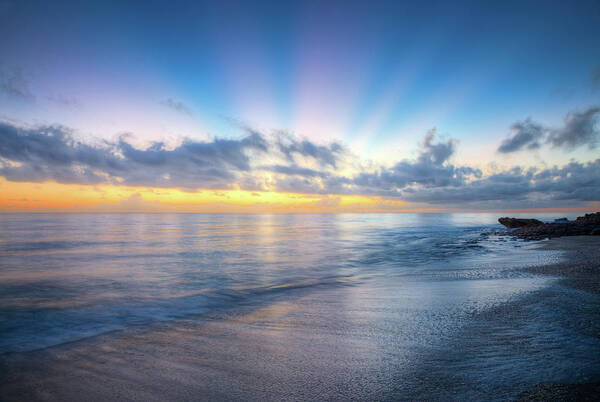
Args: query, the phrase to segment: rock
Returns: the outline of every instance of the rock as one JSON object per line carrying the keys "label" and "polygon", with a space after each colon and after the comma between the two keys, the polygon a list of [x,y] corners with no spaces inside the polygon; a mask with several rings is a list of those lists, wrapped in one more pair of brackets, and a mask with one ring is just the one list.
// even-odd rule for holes
{"label": "rock", "polygon": [[498,222],[508,228],[517,228],[531,226],[536,226],[543,225],[543,222],[536,219],[524,219],[516,218],[502,217],[498,219]]}
{"label": "rock", "polygon": [[575,222],[585,224],[591,224],[600,225],[600,211],[595,213],[586,214],[582,217],[578,217]]}
{"label": "rock", "polygon": [[552,223],[543,223],[535,219],[500,218],[498,222],[509,228],[517,228],[509,234],[525,240],[539,240],[564,236],[593,235],[600,235],[600,213],[597,212],[579,217],[574,221],[568,221],[558,220]]}
{"label": "rock", "polygon": [[570,221],[565,217],[561,218],[559,218],[554,220],[555,223],[565,223]]}

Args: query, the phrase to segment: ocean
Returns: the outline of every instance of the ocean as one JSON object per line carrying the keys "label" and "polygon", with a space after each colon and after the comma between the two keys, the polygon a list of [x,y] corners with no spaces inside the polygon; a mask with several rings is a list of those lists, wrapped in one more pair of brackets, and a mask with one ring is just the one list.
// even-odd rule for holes
{"label": "ocean", "polygon": [[[525,242],[505,236],[495,214],[274,214],[270,215],[188,214],[0,214],[0,356],[26,353],[131,333],[173,330],[176,334],[183,326],[197,326],[244,317],[255,317],[246,333],[261,329],[264,341],[281,347],[255,360],[275,359],[282,383],[306,374],[306,381],[321,372],[320,379],[347,391],[346,397],[368,396],[386,399],[401,395],[428,398],[439,386],[460,391],[459,396],[478,398],[490,391],[511,390],[516,382],[524,387],[545,380],[565,381],[593,369],[597,359],[581,365],[582,356],[599,347],[594,343],[582,349],[581,340],[556,323],[541,330],[527,320],[527,314],[551,317],[553,312],[531,300],[556,286],[556,278],[532,275],[516,268],[560,261],[560,252],[539,250],[539,242]],[[509,305],[521,305],[518,328],[489,323]],[[219,339],[229,359],[243,359],[239,343],[222,334]],[[301,383],[287,384],[287,396],[297,398]],[[441,382],[434,387],[423,383],[433,375]],[[551,370],[540,366],[541,362],[558,362]],[[565,215],[536,215],[547,220]],[[578,293],[583,303],[597,303]],[[329,394],[304,394],[308,399]],[[252,350],[251,343],[241,350]]]}

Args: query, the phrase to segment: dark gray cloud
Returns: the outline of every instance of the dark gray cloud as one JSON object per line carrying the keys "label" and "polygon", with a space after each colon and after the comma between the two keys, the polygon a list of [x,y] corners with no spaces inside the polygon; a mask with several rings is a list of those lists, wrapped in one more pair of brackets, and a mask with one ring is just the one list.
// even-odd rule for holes
{"label": "dark gray cloud", "polygon": [[13,181],[28,181],[37,182],[47,180],[55,180],[62,183],[85,183],[89,184],[98,183],[104,180],[102,176],[94,173],[94,170],[110,173],[115,173],[126,168],[119,159],[108,150],[87,145],[73,140],[72,133],[66,128],[59,126],[40,127],[32,130],[26,130],[4,123],[0,123],[0,157],[13,163],[3,163],[0,169],[0,174]]}
{"label": "dark gray cloud", "polygon": [[0,71],[0,94],[22,101],[32,102],[36,99],[29,88],[29,83],[21,69],[14,69],[9,71],[5,70]]}
{"label": "dark gray cloud", "polygon": [[530,149],[536,149],[540,147],[547,130],[539,124],[538,124],[528,119],[524,121],[514,123],[511,127],[512,135],[503,141],[498,149],[499,152],[504,153],[511,153],[525,148]]}
{"label": "dark gray cloud", "polygon": [[37,182],[47,180],[55,180],[61,183],[78,183],[93,184],[105,182],[115,184],[189,188],[230,188],[237,180],[241,174],[250,170],[249,151],[266,152],[268,144],[261,136],[257,134],[234,140],[216,139],[210,142],[195,141],[188,139],[174,149],[167,149],[163,143],[154,143],[145,150],[135,149],[123,136],[116,142],[105,142],[99,145],[89,145],[76,140],[69,129],[58,126],[40,127],[33,129],[22,129],[6,123],[0,123],[0,158],[5,161],[0,164],[0,174],[9,180]]}
{"label": "dark gray cloud", "polygon": [[[275,131],[270,137],[269,141],[271,145],[270,150],[273,154],[279,154],[290,165],[285,168],[295,170],[295,174],[289,170],[289,174],[308,175],[313,175],[314,170],[309,169],[302,171],[298,164],[308,160],[315,162],[321,168],[337,168],[339,163],[350,157],[348,149],[340,143],[336,142],[332,142],[328,144],[318,144],[307,139],[300,139],[293,135],[283,130]],[[260,132],[244,122],[234,118],[228,117],[223,117],[227,122],[250,135],[254,135],[265,136]],[[263,169],[273,171],[282,170],[282,165],[275,165],[271,166],[263,166]]]}
{"label": "dark gray cloud", "polygon": [[294,162],[299,157],[309,157],[313,159],[322,166],[329,166],[335,168],[339,159],[345,155],[346,150],[341,144],[334,142],[327,145],[318,145],[306,139],[298,140],[292,136],[286,133],[280,132],[276,137],[275,141],[279,151],[283,153],[289,161]]}
{"label": "dark gray cloud", "polygon": [[549,144],[554,147],[569,150],[582,146],[587,146],[591,149],[596,147],[600,136],[600,131],[598,128],[598,116],[600,116],[600,107],[594,106],[582,112],[572,112],[566,115],[564,126],[556,129],[546,127],[529,119],[521,122],[514,123],[511,127],[513,134],[502,142],[498,149],[498,152],[505,153],[512,153],[526,148],[531,150],[539,148],[544,143]]}
{"label": "dark gray cloud", "polygon": [[431,163],[440,167],[443,164],[454,154],[456,146],[456,140],[451,139],[446,142],[434,143],[436,136],[436,130],[432,128],[426,135],[423,144],[422,151],[419,156],[419,161],[423,163]]}
{"label": "dark gray cloud", "polygon": [[586,145],[590,148],[594,148],[597,144],[600,132],[598,128],[598,117],[600,114],[600,107],[592,107],[580,113],[575,112],[569,113],[565,119],[565,124],[563,128],[551,132],[548,138],[549,143],[556,147],[565,147],[571,149],[580,146]]}
{"label": "dark gray cloud", "polygon": [[402,200],[440,204],[466,205],[492,208],[499,206],[498,202],[502,202],[505,209],[509,204],[518,207],[540,207],[561,205],[566,206],[573,206],[573,202],[600,201],[600,159],[586,163],[572,162],[562,167],[555,167],[544,169],[523,169],[518,167],[467,183],[459,187],[429,188],[403,191]]}
{"label": "dark gray cloud", "polygon": [[169,108],[177,112],[184,114],[188,116],[193,116],[193,112],[192,109],[182,102],[180,101],[175,100],[171,98],[167,98],[167,99],[161,101],[160,104]]}

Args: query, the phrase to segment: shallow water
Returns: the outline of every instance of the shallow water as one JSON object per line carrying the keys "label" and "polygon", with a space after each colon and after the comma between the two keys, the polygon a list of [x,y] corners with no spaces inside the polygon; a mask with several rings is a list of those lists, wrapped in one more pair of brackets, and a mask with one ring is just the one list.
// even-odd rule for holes
{"label": "shallow water", "polygon": [[[592,313],[598,305],[598,296],[562,289],[554,278],[530,275],[514,268],[558,261],[560,252],[536,250],[537,245],[498,236],[495,214],[206,215],[200,214],[0,214],[0,353],[6,356],[87,339],[91,342],[73,345],[74,361],[65,348],[67,378],[79,375],[72,370],[83,360],[87,362],[78,381],[70,381],[61,390],[89,380],[90,368],[115,382],[114,372],[130,373],[145,370],[145,381],[138,382],[139,394],[155,386],[154,398],[179,399],[202,392],[216,398],[273,399],[449,399],[511,398],[522,388],[544,381],[576,381],[598,374],[600,340],[582,336],[560,322]],[[185,394],[177,395],[166,375],[189,380]],[[569,297],[584,311],[573,312],[551,300]],[[129,381],[121,387],[129,393],[136,387]],[[40,365],[40,356],[31,355],[33,366]],[[137,356],[135,361],[123,360],[123,355]],[[207,360],[217,368],[207,372]],[[101,335],[100,347],[92,340]],[[57,371],[61,363],[49,363]]]}
{"label": "shallow water", "polygon": [[[500,243],[480,234],[488,229],[497,227],[495,216],[483,214],[295,215],[119,214],[1,214],[0,222],[0,352],[29,350],[70,341],[133,325],[197,315],[256,301],[263,297],[296,289],[338,286],[363,286],[364,282],[375,281],[401,287],[418,303],[446,305],[448,300],[435,300],[430,290],[407,279],[423,281],[506,278],[515,275],[507,269],[512,265],[537,262],[527,255],[520,256],[513,251],[515,244]],[[427,285],[446,287],[451,295],[472,288],[483,288],[480,304],[493,303],[516,291],[526,290],[539,280],[526,279],[504,284],[499,295],[487,290],[491,283],[463,281],[459,284]]]}

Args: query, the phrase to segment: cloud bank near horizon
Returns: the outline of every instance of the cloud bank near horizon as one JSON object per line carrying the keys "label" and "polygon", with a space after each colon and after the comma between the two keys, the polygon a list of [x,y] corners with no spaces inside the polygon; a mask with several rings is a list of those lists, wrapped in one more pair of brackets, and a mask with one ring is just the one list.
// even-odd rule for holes
{"label": "cloud bank near horizon", "polygon": [[[475,167],[455,165],[452,161],[457,149],[457,140],[440,140],[434,128],[425,135],[415,159],[402,159],[390,166],[376,165],[362,161],[341,143],[320,144],[282,132],[267,135],[246,126],[244,136],[236,139],[216,138],[210,141],[199,141],[187,138],[174,147],[161,142],[153,142],[145,149],[135,148],[127,135],[121,135],[117,140],[89,143],[79,140],[73,131],[63,126],[20,127],[3,121],[0,125],[0,175],[12,182],[41,182],[50,181],[88,185],[105,184],[117,186],[145,186],[195,191],[200,189],[261,191],[328,195],[363,195],[437,206],[459,206],[477,209],[494,208],[522,208],[583,205],[587,202],[600,201],[600,159],[585,163],[573,161],[564,166],[526,169],[518,166],[487,175]],[[549,130],[529,119],[512,125],[513,136],[500,145],[500,152],[508,153],[524,149],[538,149],[544,142],[557,147],[594,146],[598,134],[595,121],[600,108],[590,108],[582,113],[569,114],[561,130]]]}

